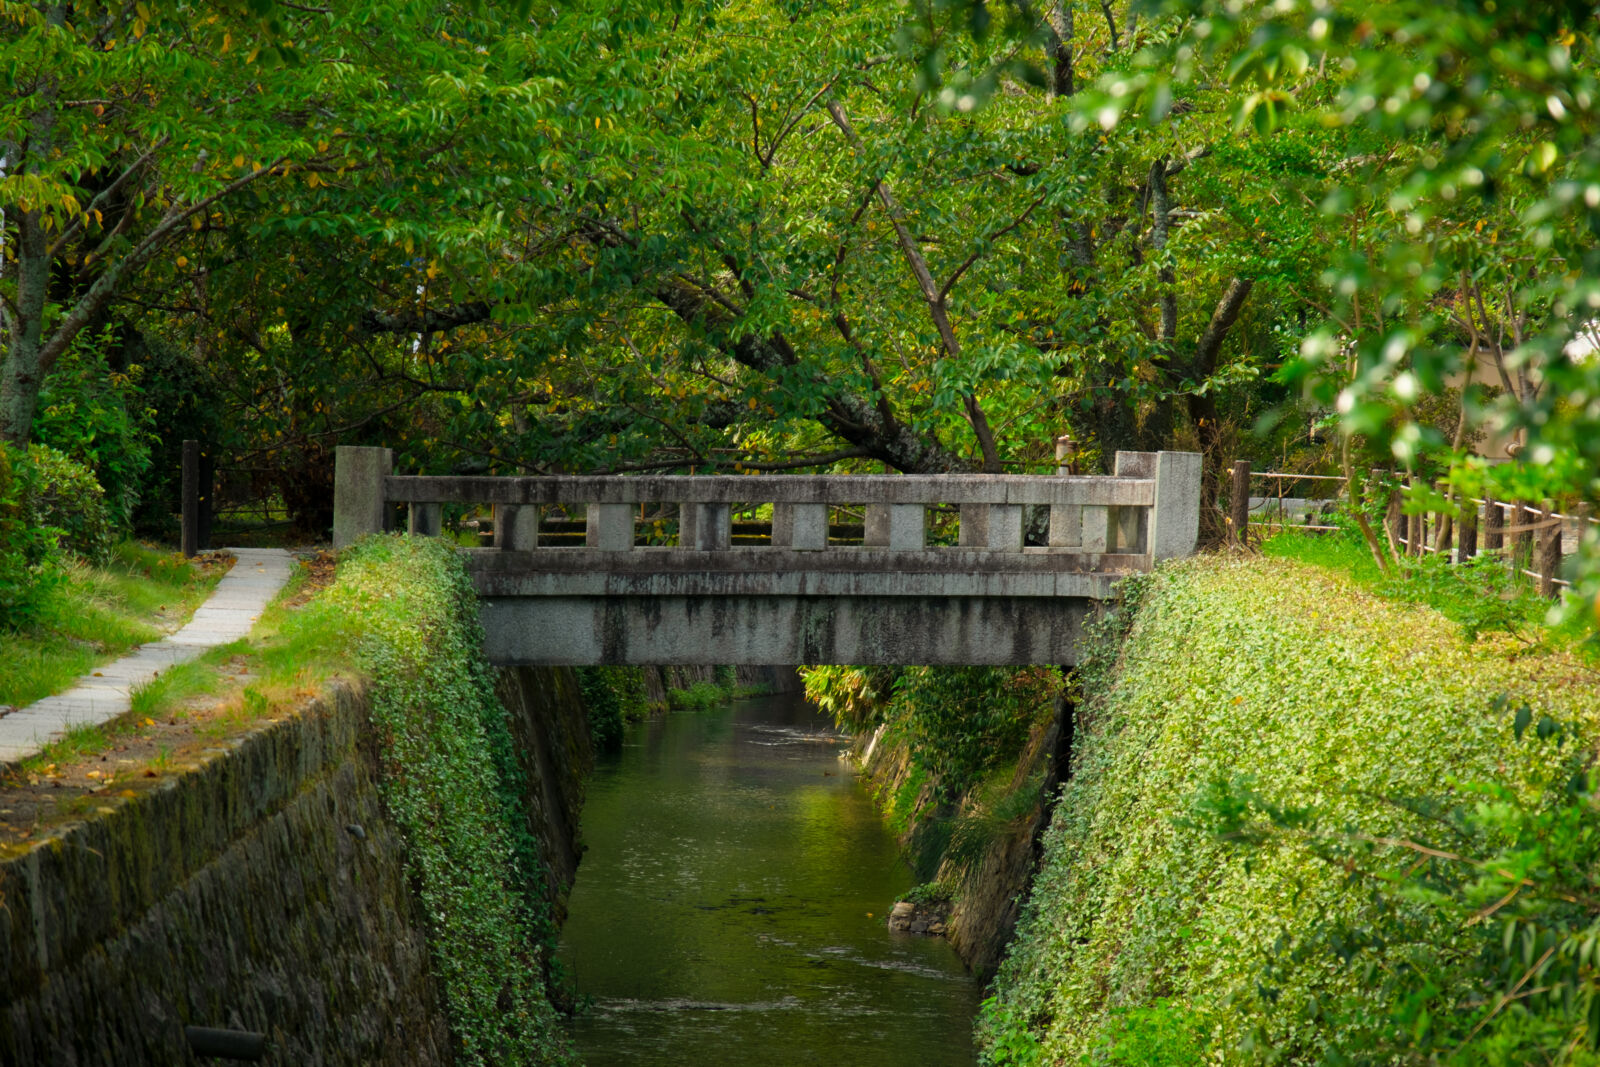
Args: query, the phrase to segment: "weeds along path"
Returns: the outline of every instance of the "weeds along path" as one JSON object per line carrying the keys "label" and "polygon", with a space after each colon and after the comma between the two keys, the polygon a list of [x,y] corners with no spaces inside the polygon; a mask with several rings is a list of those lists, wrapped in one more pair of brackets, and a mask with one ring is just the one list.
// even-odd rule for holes
{"label": "weeds along path", "polygon": [[237,549],[228,550],[238,561],[184,628],[161,641],[143,646],[120,659],[80,678],[73,688],[0,717],[0,763],[13,763],[27,758],[75,728],[104,724],[130,711],[133,691],[173,665],[190,661],[209,649],[247,636],[262,611],[284,585],[294,570],[294,558],[286,549]]}

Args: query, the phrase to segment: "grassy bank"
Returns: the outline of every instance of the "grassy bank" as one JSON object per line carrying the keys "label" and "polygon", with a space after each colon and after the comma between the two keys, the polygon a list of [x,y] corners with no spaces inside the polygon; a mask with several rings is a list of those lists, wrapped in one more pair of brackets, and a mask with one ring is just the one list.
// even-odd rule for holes
{"label": "grassy bank", "polygon": [[226,567],[221,564],[190,563],[177,554],[132,542],[117,544],[105,565],[95,565],[73,558],[64,561],[42,600],[37,618],[22,632],[6,633],[0,643],[0,705],[24,705],[68,688],[77,677],[143,643],[156,640],[182,625],[212,591]]}
{"label": "grassy bank", "polygon": [[[1502,905],[1452,913],[1453,901],[1502,876],[1498,861],[1472,865],[1472,848],[1525,848],[1517,871],[1547,870],[1547,839],[1504,830],[1524,808],[1543,817],[1561,809],[1575,754],[1591,752],[1600,722],[1600,694],[1593,671],[1576,656],[1497,631],[1467,641],[1461,623],[1427,607],[1380,596],[1335,570],[1283,559],[1209,559],[1185,561],[1137,583],[1117,625],[1104,627],[1085,666],[1074,772],[1061,795],[1030,901],[979,1027],[988,1063],[1514,1063],[1536,1026],[1534,1003],[1516,999],[1549,983],[1522,984],[1506,1002],[1493,982],[1460,977],[1498,951],[1502,921],[1519,914],[1541,952],[1552,924]],[[1563,1060],[1561,1035],[1547,1062],[1580,1062],[1593,976],[1581,968],[1557,1033],[1577,1035]],[[1520,935],[1512,929],[1502,970],[1511,970]],[[1477,782],[1498,782],[1502,794],[1476,789]]]}

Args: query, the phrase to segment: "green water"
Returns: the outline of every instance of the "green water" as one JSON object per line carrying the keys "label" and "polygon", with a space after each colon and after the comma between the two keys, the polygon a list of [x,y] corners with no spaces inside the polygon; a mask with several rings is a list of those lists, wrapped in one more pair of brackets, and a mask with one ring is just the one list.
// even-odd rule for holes
{"label": "green water", "polygon": [[968,1067],[973,1061],[970,1032],[978,991],[944,940],[888,932],[883,921],[891,902],[914,882],[861,786],[837,758],[842,744],[828,722],[797,697],[774,697],[707,711],[674,713],[631,728],[620,753],[603,761],[589,785],[582,819],[586,852],[573,890],[560,953],[580,992],[594,1003],[571,1024],[575,1044],[588,1067],[829,1065],[833,1067]]}

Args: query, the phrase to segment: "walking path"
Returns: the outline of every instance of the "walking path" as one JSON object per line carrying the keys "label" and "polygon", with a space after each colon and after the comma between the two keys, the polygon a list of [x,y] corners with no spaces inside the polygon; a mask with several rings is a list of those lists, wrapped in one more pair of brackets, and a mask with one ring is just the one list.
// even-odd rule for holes
{"label": "walking path", "polygon": [[18,761],[33,755],[74,728],[107,722],[131,710],[131,690],[155,677],[161,670],[196,658],[210,648],[246,637],[262,611],[289,579],[295,564],[294,557],[284,549],[225,549],[238,560],[184,628],[157,643],[148,644],[83,678],[71,689],[0,717],[0,764]]}

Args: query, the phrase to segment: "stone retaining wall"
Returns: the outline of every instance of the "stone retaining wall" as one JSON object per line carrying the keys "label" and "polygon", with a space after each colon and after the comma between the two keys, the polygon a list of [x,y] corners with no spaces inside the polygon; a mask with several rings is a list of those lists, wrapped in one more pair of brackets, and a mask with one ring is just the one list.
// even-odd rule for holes
{"label": "stone retaining wall", "polygon": [[[405,874],[404,846],[382,803],[363,687],[340,682],[290,716],[220,745],[193,767],[106,812],[65,828],[0,862],[0,1064],[114,1065],[195,1063],[184,1036],[185,1024],[266,1032],[269,1064],[429,1065],[452,1062],[452,1045],[433,978],[424,924]],[[581,781],[591,758],[582,708],[569,670],[509,671],[499,680],[531,778],[528,817],[545,848],[551,898],[563,895],[575,869]]]}

